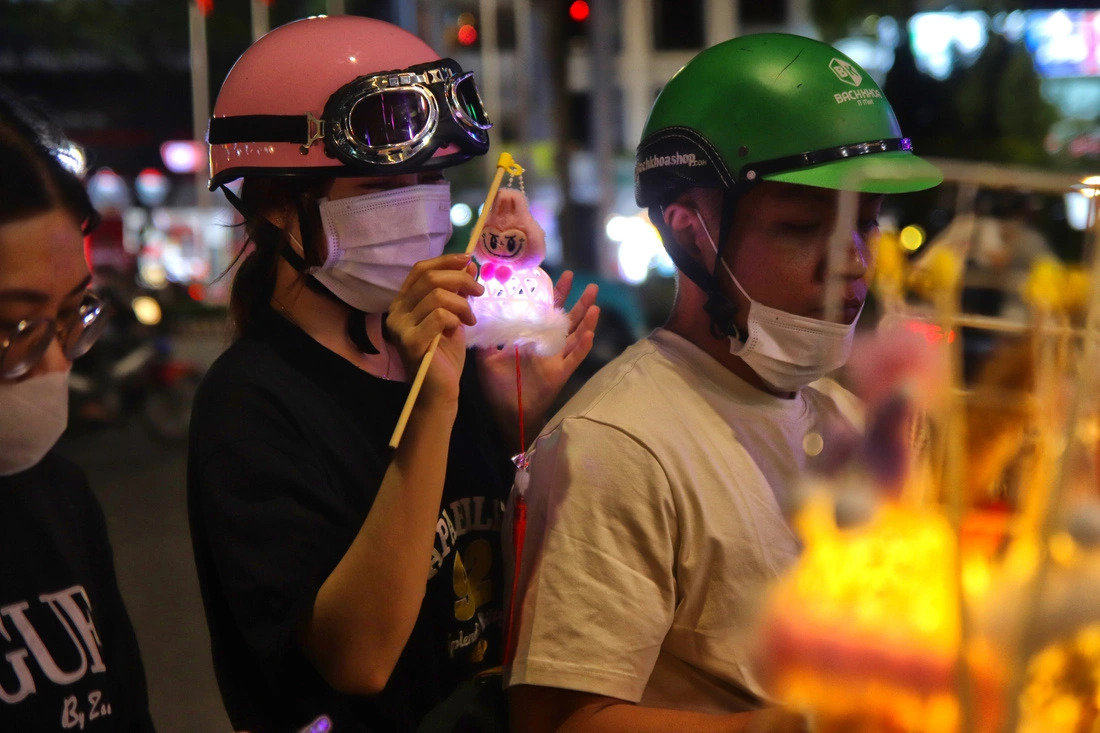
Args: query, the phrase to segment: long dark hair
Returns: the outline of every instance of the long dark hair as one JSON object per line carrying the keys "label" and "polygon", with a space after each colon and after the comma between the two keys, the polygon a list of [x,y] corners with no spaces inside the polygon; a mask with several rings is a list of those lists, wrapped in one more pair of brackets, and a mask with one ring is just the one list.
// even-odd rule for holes
{"label": "long dark hair", "polygon": [[306,264],[312,266],[322,264],[324,256],[318,245],[318,237],[312,235],[320,230],[317,199],[325,194],[331,185],[331,179],[308,177],[246,177],[243,183],[240,196],[246,236],[245,242],[230,267],[237,266],[231,289],[229,305],[231,325],[231,338],[235,340],[251,331],[261,314],[267,310],[275,287],[278,260],[287,235],[278,227],[273,225],[273,220],[286,222],[297,216],[302,233]]}
{"label": "long dark hair", "polygon": [[0,175],[0,225],[48,212],[59,207],[68,212],[86,233],[94,228],[100,218],[88,198],[80,176],[63,162],[78,149],[47,116],[0,85]]}

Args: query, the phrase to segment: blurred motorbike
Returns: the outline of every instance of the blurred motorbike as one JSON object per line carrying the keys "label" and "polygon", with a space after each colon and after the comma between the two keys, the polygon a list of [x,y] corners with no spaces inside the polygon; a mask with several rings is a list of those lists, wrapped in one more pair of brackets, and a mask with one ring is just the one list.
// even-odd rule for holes
{"label": "blurred motorbike", "polygon": [[111,323],[106,332],[87,354],[74,362],[69,381],[70,403],[70,430],[79,431],[117,425],[136,416],[153,438],[166,443],[179,443],[186,440],[193,397],[201,377],[201,369],[195,364],[176,358],[172,352],[172,341],[163,322],[158,300],[149,294],[138,295],[127,302],[113,292],[100,293],[109,303]]}

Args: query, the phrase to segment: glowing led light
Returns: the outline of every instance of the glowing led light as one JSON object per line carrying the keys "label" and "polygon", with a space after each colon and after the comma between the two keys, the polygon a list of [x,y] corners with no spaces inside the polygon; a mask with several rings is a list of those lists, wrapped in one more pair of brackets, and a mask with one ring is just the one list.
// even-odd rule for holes
{"label": "glowing led light", "polygon": [[455,203],[450,210],[450,219],[453,225],[458,226],[463,226],[469,223],[472,219],[473,213],[471,207],[464,203]]}
{"label": "glowing led light", "polygon": [[1091,205],[1091,199],[1095,198],[1100,192],[1095,188],[1081,188],[1074,192],[1067,192],[1064,196],[1067,223],[1075,230],[1081,231],[1087,228],[1089,224]]}
{"label": "glowing led light", "polygon": [[577,22],[582,22],[588,18],[590,13],[589,3],[582,0],[576,0],[569,6],[569,15],[571,19]]}
{"label": "glowing led light", "polygon": [[1081,180],[1081,187],[1079,190],[1080,194],[1086,197],[1091,198],[1097,196],[1100,191],[1100,176],[1089,176]]}
{"label": "glowing led light", "polygon": [[911,252],[916,250],[925,242],[925,232],[921,227],[914,225],[910,225],[903,228],[899,235],[899,242],[904,249]]}

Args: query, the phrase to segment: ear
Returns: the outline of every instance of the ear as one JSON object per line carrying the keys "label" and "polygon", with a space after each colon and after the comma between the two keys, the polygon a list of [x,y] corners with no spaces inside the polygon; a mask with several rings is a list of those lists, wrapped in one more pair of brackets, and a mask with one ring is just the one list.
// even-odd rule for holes
{"label": "ear", "polygon": [[713,265],[715,253],[703,223],[700,219],[700,207],[696,201],[688,197],[681,197],[663,208],[663,215],[665,226],[683,251],[694,259],[700,260],[708,269]]}
{"label": "ear", "polygon": [[501,217],[515,217],[519,215],[517,211],[517,200],[520,192],[513,192],[513,189],[498,189],[497,200],[493,208],[493,213]]}

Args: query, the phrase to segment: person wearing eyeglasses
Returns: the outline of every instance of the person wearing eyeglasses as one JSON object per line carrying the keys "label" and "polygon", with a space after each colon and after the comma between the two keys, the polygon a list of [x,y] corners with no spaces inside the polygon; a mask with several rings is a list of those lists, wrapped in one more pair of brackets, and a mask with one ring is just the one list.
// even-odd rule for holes
{"label": "person wearing eyeglasses", "polygon": [[151,731],[144,671],[134,632],[118,589],[103,513],[81,470],[52,450],[66,427],[68,402],[67,378],[73,361],[89,349],[106,324],[102,304],[89,290],[91,276],[84,256],[83,237],[98,220],[78,176],[65,165],[74,149],[50,122],[0,86],[0,286],[0,549],[0,731]]}
{"label": "person wearing eyeglasses", "polygon": [[[241,213],[250,244],[235,274],[230,303],[235,340],[208,372],[193,405],[188,477],[192,539],[221,694],[234,729],[258,733],[305,730],[361,731],[474,730],[461,696],[478,697],[472,677],[501,663],[502,582],[501,521],[518,446],[514,359],[510,350],[466,353],[463,327],[475,322],[466,298],[483,292],[467,255],[441,255],[450,234],[450,190],[443,171],[488,151],[490,125],[471,74],[398,26],[359,16],[307,18],[275,29],[244,51],[220,89],[208,130],[213,188],[221,188]],[[534,425],[590,348],[598,311],[590,288],[571,313],[573,327],[563,354],[524,362],[524,419]],[[387,447],[420,361],[435,336],[441,338],[398,448]],[[500,723],[493,710],[481,710],[483,724]],[[243,177],[239,197],[224,186]],[[557,284],[561,300],[569,289],[568,276]]]}

